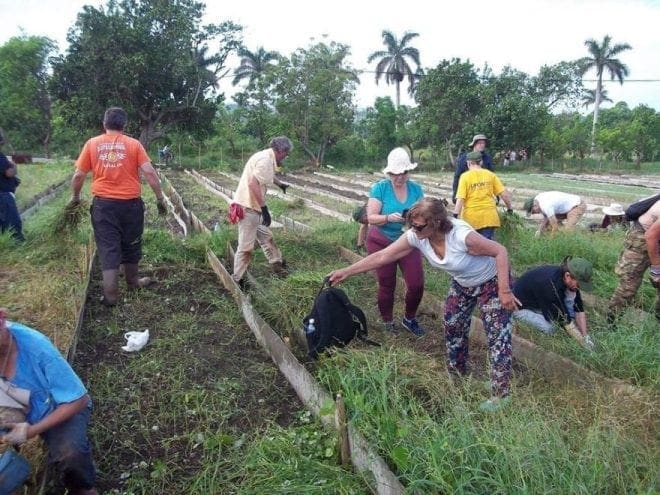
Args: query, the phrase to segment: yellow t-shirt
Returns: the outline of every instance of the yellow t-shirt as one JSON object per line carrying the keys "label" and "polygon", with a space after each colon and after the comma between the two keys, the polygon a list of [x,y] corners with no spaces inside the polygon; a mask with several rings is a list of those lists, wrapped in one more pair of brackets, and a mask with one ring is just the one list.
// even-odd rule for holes
{"label": "yellow t-shirt", "polygon": [[500,195],[505,189],[498,177],[492,171],[485,169],[473,169],[463,173],[460,177],[456,197],[464,199],[464,203],[461,213],[461,218],[471,225],[475,229],[479,229],[487,227],[500,227],[500,222],[496,207],[495,196]]}

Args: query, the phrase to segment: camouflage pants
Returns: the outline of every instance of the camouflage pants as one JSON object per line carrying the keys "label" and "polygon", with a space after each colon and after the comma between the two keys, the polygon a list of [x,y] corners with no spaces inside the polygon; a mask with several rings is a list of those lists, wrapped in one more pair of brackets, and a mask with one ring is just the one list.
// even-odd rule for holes
{"label": "camouflage pants", "polygon": [[[645,272],[650,265],[646,242],[643,228],[636,223],[627,233],[624,242],[624,248],[615,267],[615,273],[619,278],[619,283],[612,296],[610,302],[610,312],[615,313],[627,305],[633,298],[641,285],[643,278]],[[656,315],[660,315],[660,288],[657,292],[655,308]]]}
{"label": "camouflage pants", "polygon": [[492,394],[503,397],[509,394],[511,371],[512,367],[511,362],[512,351],[511,340],[512,327],[511,318],[511,312],[502,307],[498,297],[498,287],[497,276],[479,286],[470,288],[463,287],[453,279],[446,299],[444,316],[446,344],[448,356],[448,368],[451,373],[465,374],[467,370],[468,350],[468,343],[471,315],[478,302],[488,343]]}

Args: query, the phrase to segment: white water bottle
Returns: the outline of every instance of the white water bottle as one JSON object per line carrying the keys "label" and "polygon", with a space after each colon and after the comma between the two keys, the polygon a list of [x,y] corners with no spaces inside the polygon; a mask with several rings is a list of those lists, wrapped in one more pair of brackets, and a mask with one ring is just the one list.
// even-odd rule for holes
{"label": "white water bottle", "polygon": [[315,320],[312,318],[308,320],[308,322],[305,333],[306,332],[307,335],[314,333],[316,329],[314,324]]}

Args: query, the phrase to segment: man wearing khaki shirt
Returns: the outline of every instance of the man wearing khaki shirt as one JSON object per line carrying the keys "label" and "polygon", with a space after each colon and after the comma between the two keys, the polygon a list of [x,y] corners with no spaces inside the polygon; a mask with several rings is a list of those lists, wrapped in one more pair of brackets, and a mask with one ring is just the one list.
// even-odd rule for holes
{"label": "man wearing khaki shirt", "polygon": [[273,184],[279,186],[285,193],[288,185],[279,181],[275,176],[276,167],[281,164],[291,151],[293,147],[289,137],[281,136],[272,139],[268,148],[252,155],[245,166],[237,188],[234,194],[233,203],[240,205],[243,211],[243,217],[238,224],[238,245],[234,263],[233,277],[236,282],[241,282],[250,262],[256,240],[263,250],[270,266],[275,274],[284,274],[286,270],[285,263],[282,258],[282,253],[275,243],[270,229],[271,219],[270,213],[266,204],[266,191],[268,185]]}

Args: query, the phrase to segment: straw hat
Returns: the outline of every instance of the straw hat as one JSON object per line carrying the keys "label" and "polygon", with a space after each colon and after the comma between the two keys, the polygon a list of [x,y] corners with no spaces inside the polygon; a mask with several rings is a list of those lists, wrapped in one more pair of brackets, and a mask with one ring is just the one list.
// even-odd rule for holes
{"label": "straw hat", "polygon": [[602,210],[605,215],[612,216],[621,216],[625,215],[625,213],[621,204],[615,203],[611,203],[608,207],[604,207]]}
{"label": "straw hat", "polygon": [[397,175],[416,168],[418,163],[411,163],[408,153],[404,148],[394,148],[389,154],[386,168],[381,171],[385,174],[393,174]]}

